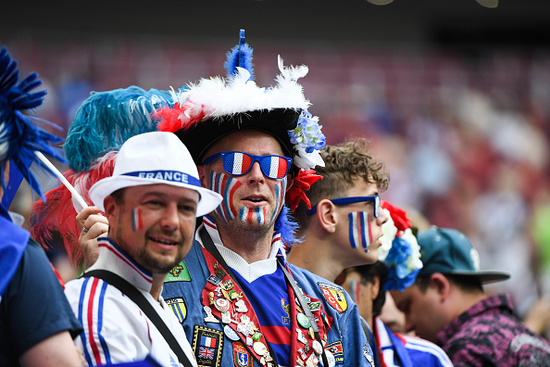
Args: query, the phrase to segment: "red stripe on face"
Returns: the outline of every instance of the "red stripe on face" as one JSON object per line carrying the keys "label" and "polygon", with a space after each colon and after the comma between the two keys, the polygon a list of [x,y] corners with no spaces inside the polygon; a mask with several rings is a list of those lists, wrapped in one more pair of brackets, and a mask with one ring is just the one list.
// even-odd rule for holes
{"label": "red stripe on face", "polygon": [[372,222],[370,216],[372,215],[368,214],[367,215],[368,230],[369,240],[369,247],[373,242],[372,227]]}

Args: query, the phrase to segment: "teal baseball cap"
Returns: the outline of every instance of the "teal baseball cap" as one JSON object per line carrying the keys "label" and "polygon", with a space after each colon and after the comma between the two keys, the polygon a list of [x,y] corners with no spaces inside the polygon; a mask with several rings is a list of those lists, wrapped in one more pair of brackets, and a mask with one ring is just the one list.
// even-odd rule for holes
{"label": "teal baseball cap", "polygon": [[417,276],[426,276],[437,273],[476,277],[483,283],[490,283],[505,280],[510,278],[510,274],[505,272],[489,270],[480,270],[480,260],[478,252],[472,245],[468,238],[462,233],[455,229],[432,226],[429,229],[419,232],[417,237],[420,248],[421,258],[423,266]]}

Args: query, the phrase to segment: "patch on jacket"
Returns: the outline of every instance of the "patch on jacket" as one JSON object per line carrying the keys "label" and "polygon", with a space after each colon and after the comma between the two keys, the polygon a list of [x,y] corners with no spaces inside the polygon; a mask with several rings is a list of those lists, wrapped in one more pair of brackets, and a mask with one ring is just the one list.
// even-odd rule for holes
{"label": "patch on jacket", "polygon": [[169,306],[174,313],[178,319],[180,323],[183,323],[187,315],[187,310],[184,299],[180,297],[176,297],[176,298],[165,299],[166,304]]}
{"label": "patch on jacket", "polygon": [[170,270],[165,280],[165,282],[181,282],[179,281],[190,282],[191,280],[191,276],[185,263],[183,259],[181,262]]}
{"label": "patch on jacket", "polygon": [[334,357],[336,363],[339,364],[343,364],[344,362],[344,356],[343,349],[341,341],[336,341],[325,346],[325,350],[326,349],[331,352]]}
{"label": "patch on jacket", "polygon": [[340,313],[346,312],[348,306],[343,289],[335,285],[327,283],[319,283],[318,284],[328,304]]}
{"label": "patch on jacket", "polygon": [[223,333],[224,332],[198,325],[194,325],[193,341],[192,346],[198,365],[208,367],[219,367],[221,361],[223,346]]}

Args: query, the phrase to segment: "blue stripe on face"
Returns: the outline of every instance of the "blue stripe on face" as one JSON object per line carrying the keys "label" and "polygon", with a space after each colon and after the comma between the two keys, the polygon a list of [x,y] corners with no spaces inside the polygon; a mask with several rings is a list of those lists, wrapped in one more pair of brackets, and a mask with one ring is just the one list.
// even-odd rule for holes
{"label": "blue stripe on face", "polygon": [[350,213],[348,214],[349,222],[349,236],[350,244],[353,249],[357,249],[356,238],[356,229],[355,222],[354,213]]}
{"label": "blue stripe on face", "polygon": [[368,245],[367,239],[365,235],[365,218],[367,213],[365,212],[359,212],[360,221],[362,230],[360,234],[361,244],[362,242],[362,247],[365,249],[367,249]]}

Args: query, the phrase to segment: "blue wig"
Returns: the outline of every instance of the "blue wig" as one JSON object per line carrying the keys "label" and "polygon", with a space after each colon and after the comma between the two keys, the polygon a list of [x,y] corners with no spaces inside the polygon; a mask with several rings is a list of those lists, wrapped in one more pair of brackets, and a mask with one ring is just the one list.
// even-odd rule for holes
{"label": "blue wig", "polygon": [[84,101],[77,111],[68,132],[63,149],[69,161],[69,167],[75,172],[85,172],[89,170],[92,163],[109,151],[117,149],[129,138],[135,135],[157,130],[157,121],[151,117],[151,112],[160,106],[172,106],[172,98],[170,92],[153,89],[148,91],[136,86],[102,92],[92,92],[90,97]]}

